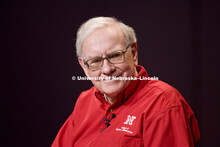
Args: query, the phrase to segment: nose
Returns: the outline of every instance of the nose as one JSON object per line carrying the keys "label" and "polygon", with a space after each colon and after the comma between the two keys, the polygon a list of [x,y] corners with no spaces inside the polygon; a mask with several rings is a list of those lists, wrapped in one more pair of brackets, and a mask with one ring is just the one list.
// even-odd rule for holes
{"label": "nose", "polygon": [[115,68],[113,64],[109,63],[107,59],[106,59],[103,61],[103,65],[101,71],[102,69],[102,73],[106,75],[110,75],[111,73],[115,71]]}

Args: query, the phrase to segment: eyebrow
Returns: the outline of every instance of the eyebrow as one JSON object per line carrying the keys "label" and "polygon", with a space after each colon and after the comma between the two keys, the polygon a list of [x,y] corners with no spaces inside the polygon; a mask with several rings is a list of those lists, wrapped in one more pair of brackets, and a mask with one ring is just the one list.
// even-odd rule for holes
{"label": "eyebrow", "polygon": [[[90,57],[86,60],[85,61],[96,58],[101,58],[99,57],[104,58],[101,56],[92,56],[94,57],[88,56]],[[107,55],[111,53],[113,53],[119,51],[124,51],[121,49],[116,48],[118,49],[116,50],[112,51],[106,54]]]}

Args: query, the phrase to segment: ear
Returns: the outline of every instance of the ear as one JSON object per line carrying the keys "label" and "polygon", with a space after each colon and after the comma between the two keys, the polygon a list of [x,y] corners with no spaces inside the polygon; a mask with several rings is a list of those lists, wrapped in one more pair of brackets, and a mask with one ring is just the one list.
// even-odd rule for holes
{"label": "ear", "polygon": [[137,44],[135,41],[131,46],[132,50],[133,58],[135,64],[138,65],[138,51]]}
{"label": "ear", "polygon": [[78,57],[78,61],[80,65],[84,71],[87,76],[87,72],[88,68],[84,63],[83,59],[80,57]]}
{"label": "ear", "polygon": [[78,61],[82,68],[85,68],[86,65],[85,65],[83,60],[82,57],[78,57]]}

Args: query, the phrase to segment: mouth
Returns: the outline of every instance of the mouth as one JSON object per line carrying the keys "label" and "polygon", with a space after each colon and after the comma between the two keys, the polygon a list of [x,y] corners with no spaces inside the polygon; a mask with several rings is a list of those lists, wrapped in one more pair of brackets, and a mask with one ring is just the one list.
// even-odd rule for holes
{"label": "mouth", "polygon": [[118,76],[114,76],[102,77],[102,81],[106,82],[111,81],[115,81],[120,80],[122,76],[120,75]]}

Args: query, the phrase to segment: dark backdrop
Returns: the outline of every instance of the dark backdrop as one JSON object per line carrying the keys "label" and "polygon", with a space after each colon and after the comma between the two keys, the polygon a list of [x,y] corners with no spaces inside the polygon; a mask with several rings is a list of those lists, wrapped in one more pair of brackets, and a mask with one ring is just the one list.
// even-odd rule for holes
{"label": "dark backdrop", "polygon": [[32,147],[45,147],[50,146],[61,126],[73,110],[75,102],[81,91],[88,89],[92,84],[88,81],[75,81],[71,80],[72,76],[84,75],[77,61],[75,53],[75,35],[79,25],[88,19],[95,16],[114,16],[131,26],[136,30],[138,40],[139,58],[139,64],[144,66],[151,76],[156,76],[178,89],[188,102],[193,109],[197,117],[201,133],[201,139],[198,145],[199,147],[216,146],[220,143],[219,123],[220,124],[219,106],[220,84],[219,76],[220,22],[220,4],[218,0],[199,0],[139,1],[117,0],[69,1],[64,2],[48,0],[36,1],[21,0],[21,1],[9,1],[1,1],[1,12],[2,16],[1,27],[1,86],[1,132],[2,136],[1,146]]}

